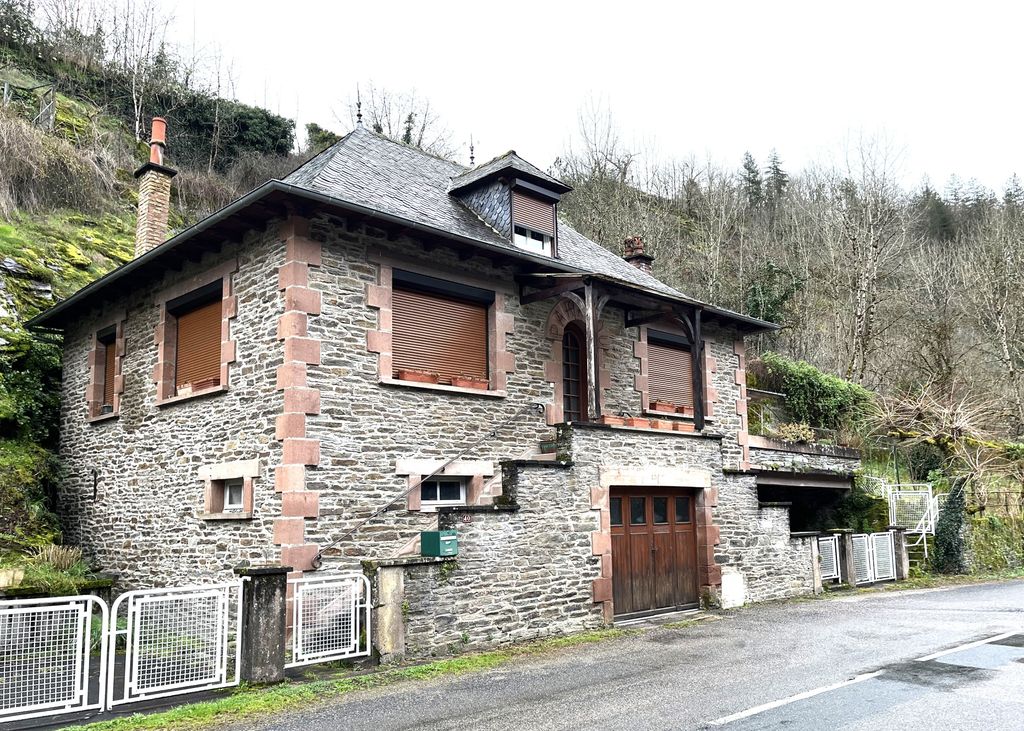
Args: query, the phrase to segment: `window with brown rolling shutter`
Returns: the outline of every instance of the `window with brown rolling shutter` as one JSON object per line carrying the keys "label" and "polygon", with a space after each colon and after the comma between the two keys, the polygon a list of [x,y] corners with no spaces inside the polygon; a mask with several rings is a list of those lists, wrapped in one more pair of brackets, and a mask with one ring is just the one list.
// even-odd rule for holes
{"label": "window with brown rolling shutter", "polygon": [[114,339],[112,338],[107,342],[103,342],[104,354],[104,367],[103,398],[101,407],[107,405],[113,406],[114,400],[115,363],[116,347]]}
{"label": "window with brown rolling shutter", "polygon": [[668,402],[678,406],[693,406],[693,386],[691,352],[688,348],[667,343],[648,341],[648,370],[649,402],[659,401]]}
{"label": "window with brown rolling shutter", "polygon": [[396,379],[400,368],[438,374],[438,383],[450,384],[453,377],[466,376],[485,380],[489,378],[488,361],[488,308],[486,304],[464,300],[439,294],[395,287],[392,294],[392,363]]}
{"label": "window with brown rolling shutter", "polygon": [[550,236],[555,237],[555,210],[553,204],[523,194],[513,189],[512,196],[512,216],[513,224],[524,226],[534,231]]}
{"label": "window with brown rolling shutter", "polygon": [[177,313],[177,345],[175,355],[175,391],[185,385],[190,384],[193,391],[220,385],[222,303],[220,299]]}

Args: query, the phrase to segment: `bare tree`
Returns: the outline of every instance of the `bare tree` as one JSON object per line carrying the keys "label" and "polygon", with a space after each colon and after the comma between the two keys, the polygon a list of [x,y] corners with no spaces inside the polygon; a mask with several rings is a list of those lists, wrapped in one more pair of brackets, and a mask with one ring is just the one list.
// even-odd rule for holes
{"label": "bare tree", "polygon": [[157,74],[158,57],[166,53],[166,33],[172,17],[161,10],[156,0],[116,0],[110,11],[110,16],[107,24],[109,28],[109,57],[114,66],[128,78],[131,92],[135,138],[141,141],[145,135],[145,120],[146,104]]}
{"label": "bare tree", "polygon": [[459,148],[452,143],[452,134],[433,107],[429,99],[419,96],[415,90],[405,91],[394,91],[378,86],[371,82],[361,88],[357,98],[348,100],[348,120],[337,119],[355,125],[360,103],[363,122],[373,130],[392,139],[418,148],[437,156],[451,159]]}

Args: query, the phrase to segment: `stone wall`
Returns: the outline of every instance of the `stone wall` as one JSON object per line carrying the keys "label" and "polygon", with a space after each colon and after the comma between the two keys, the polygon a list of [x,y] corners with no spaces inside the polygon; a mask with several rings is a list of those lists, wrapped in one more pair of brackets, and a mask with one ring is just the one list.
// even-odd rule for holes
{"label": "stone wall", "polygon": [[[169,270],[161,280],[146,283],[102,311],[83,313],[66,334],[62,391],[61,454],[67,473],[59,489],[59,508],[67,541],[81,545],[88,559],[99,568],[116,573],[123,589],[232,578],[231,568],[243,560],[264,561],[278,558],[272,542],[272,517],[281,511],[270,468],[280,453],[274,438],[274,416],[281,408],[274,388],[275,368],[282,358],[273,346],[280,306],[275,281],[283,255],[275,225],[262,234],[250,234],[243,244],[229,244],[198,262],[182,262],[181,271]],[[155,333],[160,311],[154,302],[159,291],[223,264],[237,257],[232,289],[238,300],[238,316],[230,321],[231,336],[237,343],[237,360],[229,366],[228,390],[158,407],[153,375],[157,360]],[[124,387],[118,417],[91,422],[87,420],[88,355],[96,326],[113,310],[125,311]],[[258,460],[259,472],[252,484],[256,509],[251,520],[202,520],[205,499],[201,467],[240,460]]]}
{"label": "stone wall", "polygon": [[598,484],[601,469],[656,466],[706,469],[710,471],[710,484],[717,492],[712,514],[717,531],[717,544],[713,548],[715,560],[719,567],[732,567],[742,574],[746,582],[747,601],[753,602],[805,593],[813,588],[810,546],[790,537],[788,510],[776,508],[760,509],[754,476],[723,472],[724,438],[630,429],[622,427],[607,428],[579,426],[565,432],[570,438],[569,455],[574,462],[573,479],[584,484]]}
{"label": "stone wall", "polygon": [[789,443],[779,440],[750,436],[750,463],[753,468],[806,471],[815,471],[839,474],[849,474],[861,468],[860,453],[850,448],[827,445]]}
{"label": "stone wall", "polygon": [[568,478],[570,469],[553,464],[511,464],[505,464],[505,489],[517,500],[518,510],[479,512],[458,510],[442,515],[441,524],[458,530],[459,552],[457,561],[404,566],[404,598],[393,609],[401,613],[404,623],[404,658],[413,659],[491,647],[603,626],[601,607],[592,601],[591,584],[600,574],[600,561],[591,552],[591,533],[599,528],[599,512],[591,508],[590,488]]}

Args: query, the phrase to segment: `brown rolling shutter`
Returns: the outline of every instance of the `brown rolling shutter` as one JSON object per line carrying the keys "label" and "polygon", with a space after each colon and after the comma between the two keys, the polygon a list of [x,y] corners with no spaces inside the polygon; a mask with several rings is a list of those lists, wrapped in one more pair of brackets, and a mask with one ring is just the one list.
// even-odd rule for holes
{"label": "brown rolling shutter", "polygon": [[488,379],[487,305],[422,292],[395,288],[392,296],[393,334],[392,340],[393,366],[396,376],[399,368],[425,371],[438,374],[440,383],[451,383],[452,376],[466,376]]}
{"label": "brown rolling shutter", "polygon": [[537,232],[551,236],[555,236],[555,222],[554,205],[522,194],[517,191],[512,191],[512,216],[514,224],[521,225]]}
{"label": "brown rolling shutter", "polygon": [[175,381],[176,389],[190,383],[194,390],[218,385],[220,380],[221,350],[221,333],[222,307],[220,299],[182,313],[177,316],[177,339]]}
{"label": "brown rolling shutter", "polygon": [[692,364],[690,351],[684,348],[658,343],[648,342],[648,377],[650,401],[664,401],[680,406],[693,406]]}
{"label": "brown rolling shutter", "polygon": [[104,370],[103,393],[103,400],[101,405],[113,405],[114,397],[115,364],[116,346],[114,340],[104,344]]}

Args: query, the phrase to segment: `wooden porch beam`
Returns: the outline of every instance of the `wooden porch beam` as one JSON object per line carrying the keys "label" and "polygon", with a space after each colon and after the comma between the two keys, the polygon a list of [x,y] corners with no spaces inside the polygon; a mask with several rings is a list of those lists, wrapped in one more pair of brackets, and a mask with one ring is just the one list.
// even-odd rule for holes
{"label": "wooden porch beam", "polygon": [[555,297],[566,292],[578,290],[584,286],[584,282],[582,278],[575,278],[568,280],[562,281],[555,285],[526,294],[522,293],[524,285],[520,285],[520,304],[525,305]]}
{"label": "wooden porch beam", "polygon": [[702,308],[694,308],[690,324],[692,332],[692,342],[691,349],[694,404],[694,425],[697,432],[703,431],[705,425],[704,382],[704,342],[701,331],[702,323]]}
{"label": "wooden porch beam", "polygon": [[586,281],[584,291],[585,316],[587,351],[587,372],[589,389],[588,390],[588,416],[590,420],[595,422],[600,420],[601,412],[599,375],[598,370],[598,360],[599,342],[597,337],[599,317],[599,304],[595,295],[593,282]]}
{"label": "wooden porch beam", "polygon": [[625,314],[625,327],[637,327],[668,317],[675,317],[671,308],[666,309],[633,311],[635,310],[627,310]]}

